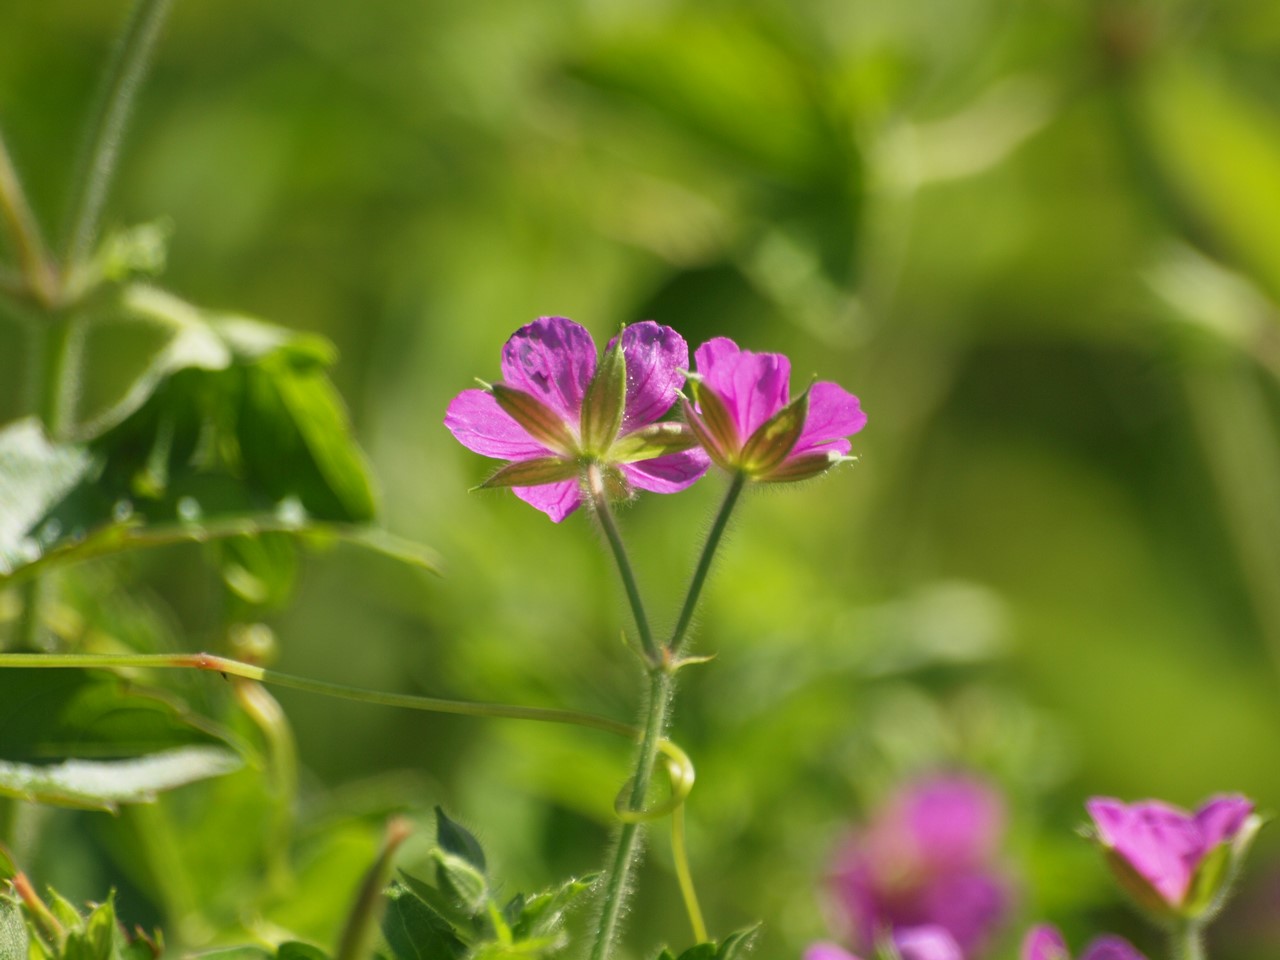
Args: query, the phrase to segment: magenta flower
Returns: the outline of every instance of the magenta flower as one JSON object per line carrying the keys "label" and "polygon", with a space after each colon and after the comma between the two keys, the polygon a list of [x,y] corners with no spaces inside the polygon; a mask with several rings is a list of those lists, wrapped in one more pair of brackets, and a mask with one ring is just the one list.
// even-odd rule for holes
{"label": "magenta flower", "polygon": [[999,797],[988,785],[964,776],[939,776],[912,784],[892,798],[865,829],[850,840],[840,854],[830,882],[856,948],[870,950],[883,931],[935,925],[950,934],[964,957],[973,957],[982,952],[1009,912],[1011,896],[1008,884],[995,862],[1003,830],[1003,808]]}
{"label": "magenta flower", "polygon": [[665,494],[685,489],[706,471],[709,462],[684,424],[657,422],[676,401],[688,363],[688,345],[676,331],[648,320],[627,327],[609,345],[600,364],[591,334],[580,325],[563,317],[543,317],[519,329],[503,346],[501,365],[503,381],[483,389],[464,390],[449,404],[444,423],[458,441],[475,453],[509,462],[481,486],[505,486],[558,523],[581,505],[580,481],[588,465],[602,466],[613,492],[629,496],[632,488]]}
{"label": "magenta flower", "polygon": [[[900,960],[962,960],[962,954],[959,947],[949,933],[943,928],[931,925],[927,926],[902,928],[894,932],[891,939]],[[805,951],[804,960],[858,960],[860,959],[832,942],[820,942],[812,945]]]}
{"label": "magenta flower", "polygon": [[[1054,926],[1042,925],[1032,929],[1023,942],[1019,960],[1071,960],[1066,944],[1060,932]],[[1126,940],[1118,936],[1106,935],[1093,940],[1078,960],[1147,960]]]}
{"label": "magenta flower", "polygon": [[[1203,912],[1225,881],[1225,862],[1238,835],[1252,836],[1253,803],[1239,794],[1213,797],[1192,814],[1154,799],[1128,805],[1110,798],[1091,798],[1085,805],[1117,878],[1137,903],[1158,914],[1198,914]],[[1213,870],[1201,870],[1213,859]]]}
{"label": "magenta flower", "polygon": [[849,436],[860,431],[867,421],[857,398],[833,382],[816,382],[795,400],[789,400],[790,362],[784,355],[741,350],[733,341],[722,337],[707,341],[696,350],[696,374],[691,377],[694,404],[684,403],[685,418],[712,460],[723,468],[762,482],[798,481],[822,473],[850,452]]}

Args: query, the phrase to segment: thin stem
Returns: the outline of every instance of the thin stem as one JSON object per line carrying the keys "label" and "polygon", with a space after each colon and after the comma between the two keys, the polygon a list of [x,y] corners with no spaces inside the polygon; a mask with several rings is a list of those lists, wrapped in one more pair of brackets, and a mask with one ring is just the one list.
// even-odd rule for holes
{"label": "thin stem", "polygon": [[714,521],[691,581],[677,622],[666,649],[670,655],[678,654],[682,646],[695,609],[708,576],[712,562],[733,511],[739,499],[746,482],[746,475],[742,472],[736,472],[732,476],[728,490]]}
{"label": "thin stem", "polygon": [[0,211],[13,243],[26,288],[25,292],[31,294],[43,308],[48,309],[55,300],[57,283],[40,229],[25,195],[2,135],[0,135]]}
{"label": "thin stem", "polygon": [[200,669],[350,701],[465,716],[531,720],[579,726],[599,730],[634,739],[638,731],[632,726],[601,716],[570,710],[474,701],[464,701],[376,691],[301,677],[206,653],[185,654],[37,654],[0,653],[0,668],[115,668]]}
{"label": "thin stem", "polygon": [[586,481],[592,510],[600,524],[613,555],[630,604],[645,655],[651,667],[661,664],[661,655],[652,634],[631,564],[609,504],[602,471],[598,464],[592,463],[586,469]]}
{"label": "thin stem", "polygon": [[96,238],[105,201],[118,158],[123,135],[155,43],[170,5],[170,0],[138,0],[113,55],[95,114],[89,127],[81,162],[73,180],[69,224],[63,258],[69,268],[87,256]]}
{"label": "thin stem", "polygon": [[1204,948],[1202,924],[1194,920],[1187,920],[1175,926],[1171,932],[1171,960],[1206,960],[1207,956]]}
{"label": "thin stem", "polygon": [[[590,956],[592,960],[606,960],[614,944],[620,919],[630,892],[630,876],[637,859],[641,823],[634,820],[625,820],[621,825],[606,879],[596,937]],[[659,667],[650,670],[649,700],[647,706],[643,736],[630,786],[627,807],[629,811],[641,811],[651,783],[661,739],[669,718],[673,676]]]}
{"label": "thin stem", "polygon": [[672,855],[678,883],[696,944],[708,941],[708,933],[698,900],[689,864],[685,839],[685,819],[683,805],[679,805],[672,812]]}

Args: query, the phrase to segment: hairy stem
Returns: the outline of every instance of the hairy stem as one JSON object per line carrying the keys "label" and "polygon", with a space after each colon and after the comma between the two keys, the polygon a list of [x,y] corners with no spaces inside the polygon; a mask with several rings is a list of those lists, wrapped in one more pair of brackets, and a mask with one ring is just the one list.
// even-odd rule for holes
{"label": "hairy stem", "polygon": [[712,562],[746,482],[746,474],[737,471],[733,476],[721,506],[716,516],[692,578],[676,625],[666,648],[670,654],[678,654],[683,644],[697,604],[711,568]]}
{"label": "hairy stem", "polygon": [[89,126],[82,155],[73,182],[63,261],[69,268],[83,260],[90,252],[97,235],[106,198],[117,163],[125,129],[149,62],[151,53],[170,5],[170,0],[138,0],[113,55],[92,121]]}
{"label": "hairy stem", "polygon": [[1187,920],[1175,926],[1171,933],[1170,951],[1172,960],[1206,960],[1207,956],[1204,947],[1202,925],[1195,920]]}
{"label": "hairy stem", "polygon": [[652,634],[631,564],[609,504],[602,471],[598,464],[592,463],[587,468],[585,477],[592,511],[600,524],[612,553],[632,611],[645,655],[651,669],[661,664],[661,655]]}

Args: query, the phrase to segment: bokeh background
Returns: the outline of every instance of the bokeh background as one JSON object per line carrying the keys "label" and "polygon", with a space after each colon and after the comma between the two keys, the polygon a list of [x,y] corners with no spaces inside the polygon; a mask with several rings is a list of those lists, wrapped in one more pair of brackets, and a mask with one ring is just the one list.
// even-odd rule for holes
{"label": "bokeh background", "polygon": [[[536,315],[569,315],[604,340],[622,323],[653,317],[696,343],[716,334],[792,356],[797,378],[835,379],[860,396],[871,421],[854,445],[859,462],[814,482],[748,497],[706,596],[695,645],[716,662],[687,674],[674,730],[700,771],[688,812],[694,870],[715,932],[765,919],[760,957],[789,958],[830,929],[821,886],[835,843],[893,785],[923,770],[963,767],[992,778],[1009,796],[1008,868],[1020,878],[1019,917],[1058,920],[1076,943],[1104,926],[1153,943],[1119,903],[1098,860],[1074,833],[1086,795],[1158,796],[1189,806],[1216,790],[1243,790],[1269,809],[1280,795],[1280,108],[1280,5],[1254,0],[986,0],[677,2],[673,0],[242,2],[176,4],[139,103],[107,219],[118,226],[165,217],[173,226],[164,284],[192,301],[327,335],[342,353],[334,374],[380,482],[385,526],[444,555],[442,579],[347,549],[308,558],[293,603],[272,617],[286,671],[387,689],[570,706],[626,717],[636,710],[637,671],[617,639],[629,620],[600,543],[580,515],[558,526],[505,493],[467,493],[493,466],[459,447],[440,424],[447,401],[476,377],[496,378],[500,343]],[[412,715],[285,694],[312,798],[395,790],[425,809],[439,802],[481,834],[500,873],[519,889],[597,867],[628,758],[616,741],[581,731]],[[84,119],[127,3],[7,0],[0,32],[0,123],[43,222],[58,224]],[[621,519],[658,620],[669,622],[723,482],[713,475],[682,496],[642,498]],[[214,575],[196,547],[138,561],[132,574],[166,609],[166,628],[188,649],[218,641]],[[1216,957],[1272,958],[1280,947],[1280,843],[1265,830],[1235,918],[1220,929]],[[631,918],[633,955],[687,938],[664,841],[657,834]],[[29,412],[22,328],[0,317],[0,421]],[[127,344],[88,357],[98,371],[130,370]]]}

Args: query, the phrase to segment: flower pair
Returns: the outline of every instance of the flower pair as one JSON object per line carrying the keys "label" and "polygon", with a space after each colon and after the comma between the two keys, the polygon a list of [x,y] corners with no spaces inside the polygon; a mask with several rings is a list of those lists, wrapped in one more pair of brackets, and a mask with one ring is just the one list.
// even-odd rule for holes
{"label": "flower pair", "polygon": [[823,472],[851,449],[847,436],[860,430],[866,419],[856,398],[833,383],[816,383],[793,402],[789,396],[789,362],[783,355],[743,351],[727,338],[715,338],[696,350],[697,372],[689,375],[694,399],[681,402],[686,422],[660,421],[682,397],[689,361],[688,345],[675,330],[648,320],[630,326],[610,342],[600,363],[592,337],[582,326],[562,317],[543,317],[515,332],[502,349],[502,382],[461,392],[450,404],[444,423],[461,443],[474,452],[508,462],[481,486],[506,486],[558,523],[581,504],[580,480],[588,466],[597,465],[615,492],[626,496],[635,489],[668,494],[686,488],[705,473],[711,462],[764,483],[797,480]]}

